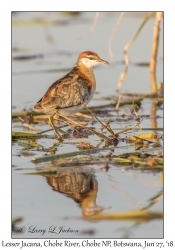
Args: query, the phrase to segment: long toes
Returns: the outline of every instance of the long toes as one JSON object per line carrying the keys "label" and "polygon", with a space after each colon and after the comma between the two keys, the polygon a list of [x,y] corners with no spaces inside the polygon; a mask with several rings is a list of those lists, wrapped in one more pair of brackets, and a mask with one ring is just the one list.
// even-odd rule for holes
{"label": "long toes", "polygon": [[55,130],[55,133],[59,141],[62,141],[62,139],[59,133],[57,133],[59,132]]}

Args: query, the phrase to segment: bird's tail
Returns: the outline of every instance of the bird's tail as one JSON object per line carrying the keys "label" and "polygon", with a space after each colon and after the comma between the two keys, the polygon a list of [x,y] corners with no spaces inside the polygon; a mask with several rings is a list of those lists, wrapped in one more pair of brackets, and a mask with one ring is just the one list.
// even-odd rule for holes
{"label": "bird's tail", "polygon": [[35,110],[42,110],[43,109],[41,105],[41,102],[39,100],[34,107]]}

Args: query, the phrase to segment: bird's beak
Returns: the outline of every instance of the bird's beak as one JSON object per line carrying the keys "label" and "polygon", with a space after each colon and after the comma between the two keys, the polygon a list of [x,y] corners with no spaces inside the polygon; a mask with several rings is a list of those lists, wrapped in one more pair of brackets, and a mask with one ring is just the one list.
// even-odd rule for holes
{"label": "bird's beak", "polygon": [[100,58],[99,63],[106,64],[110,64],[106,61],[101,59]]}

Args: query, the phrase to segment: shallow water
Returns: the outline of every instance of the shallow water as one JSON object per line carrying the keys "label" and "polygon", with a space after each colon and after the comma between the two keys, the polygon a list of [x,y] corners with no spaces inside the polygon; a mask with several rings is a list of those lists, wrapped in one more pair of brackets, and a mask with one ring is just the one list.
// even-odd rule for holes
{"label": "shallow water", "polygon": [[[91,222],[86,220],[82,215],[85,211],[87,203],[104,208],[104,213],[122,212],[141,209],[149,204],[149,199],[161,192],[163,184],[156,170],[139,171],[123,165],[121,166],[108,164],[108,170],[102,165],[95,164],[82,166],[66,166],[66,168],[58,167],[58,175],[50,176],[26,175],[25,173],[56,166],[56,162],[34,164],[32,161],[33,157],[43,156],[45,152],[33,149],[34,156],[23,156],[21,143],[16,142],[12,147],[12,218],[22,217],[23,221],[16,225],[25,227],[24,233],[12,233],[12,238],[126,238],[163,238],[163,220],[153,220],[146,223],[136,223],[132,221],[99,221]],[[12,103],[13,107],[12,112],[19,112],[23,109],[32,109],[34,105],[41,97],[51,83],[63,75],[71,68],[80,52],[84,50],[94,51],[103,59],[111,64],[99,66],[94,69],[97,85],[96,94],[88,106],[108,104],[113,100],[103,101],[101,97],[116,96],[116,84],[124,67],[123,60],[123,47],[134,35],[142,21],[143,17],[129,12],[123,18],[112,43],[112,47],[115,60],[111,59],[108,52],[108,41],[120,13],[101,13],[94,31],[84,38],[78,39],[87,33],[92,24],[95,13],[89,12],[74,16],[64,16],[59,13],[15,13],[12,19],[13,23],[12,30],[12,48],[18,48],[12,54]],[[139,62],[149,62],[153,32],[154,18],[151,18],[145,26],[140,34],[128,51],[130,61],[129,70],[122,86],[122,92],[137,93],[150,93],[149,67],[140,67],[133,64]],[[97,137],[92,135],[88,138],[74,139],[66,139],[64,144],[57,146],[56,154],[60,153],[78,151],[77,147],[72,142],[89,142],[95,147],[101,140]],[[135,120],[118,122],[115,108],[110,107],[110,117],[100,117],[114,120],[110,124],[113,130],[122,129],[135,124]],[[161,33],[159,45],[157,71],[157,82],[163,81],[163,26],[161,22]],[[163,109],[156,109],[156,117],[146,117],[140,125],[144,128],[150,128],[153,120],[158,128],[163,128]],[[84,180],[90,183],[89,191],[87,196],[76,192],[73,186],[76,182],[81,187],[82,174],[86,176]],[[134,151],[133,145],[120,141],[116,147],[113,154],[117,155]],[[152,103],[151,99],[144,99],[137,115],[150,115]],[[53,137],[53,131],[46,133],[52,137],[38,139],[37,143],[46,148],[53,146],[56,141]],[[24,21],[39,19],[44,18],[53,22],[49,26],[45,26],[33,24],[27,25]],[[163,211],[163,200],[161,195],[149,211]],[[20,121],[12,123],[12,131],[24,131]],[[63,227],[63,229],[72,229],[71,233],[63,232],[58,234],[47,232],[55,227],[57,232]],[[44,131],[50,128],[46,123],[36,123],[35,127]],[[124,106],[119,109],[119,114],[127,114],[131,111],[129,106]],[[72,180],[72,186],[65,186],[60,184],[62,180]],[[16,57],[38,55],[37,58],[21,60]],[[96,121],[93,125],[89,122],[95,129],[99,129],[100,125]],[[52,44],[46,38],[46,34],[52,35]],[[101,155],[107,155],[110,151],[102,151]],[[37,230],[47,230],[44,234]],[[88,230],[92,230],[93,234],[89,234]],[[134,132],[135,136],[141,132]],[[149,130],[143,133],[151,133]],[[162,146],[162,140],[158,141]],[[99,155],[94,153],[94,157]]]}

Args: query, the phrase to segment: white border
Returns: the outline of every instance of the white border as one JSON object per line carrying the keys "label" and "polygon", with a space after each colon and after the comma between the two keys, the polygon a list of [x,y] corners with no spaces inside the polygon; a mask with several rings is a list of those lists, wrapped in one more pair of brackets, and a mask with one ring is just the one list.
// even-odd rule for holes
{"label": "white border", "polygon": [[164,204],[165,214],[164,241],[175,239],[174,227],[175,217],[174,187],[175,169],[174,162],[172,157],[175,151],[174,140],[174,102],[175,99],[174,94],[175,79],[174,72],[175,62],[174,58],[175,50],[175,36],[174,27],[175,23],[174,12],[174,5],[173,1],[154,1],[150,0],[144,1],[110,1],[98,0],[78,1],[67,0],[61,1],[38,1],[34,0],[26,1],[21,1],[9,0],[7,1],[1,2],[0,25],[1,29],[1,39],[0,37],[1,52],[0,56],[1,62],[1,72],[0,76],[1,96],[0,100],[1,116],[0,128],[1,136],[1,160],[0,191],[1,208],[0,217],[1,224],[0,229],[0,240],[17,241],[15,240],[11,240],[11,162],[10,158],[11,146],[11,68],[11,11],[46,11],[44,10],[51,11],[55,10],[62,11],[74,10],[89,11],[151,11],[164,11],[164,21],[165,51],[164,55],[165,65],[164,73],[165,87],[165,124],[165,159],[165,193]]}

